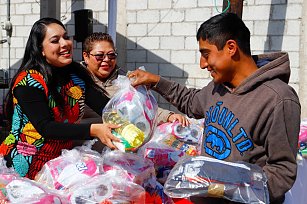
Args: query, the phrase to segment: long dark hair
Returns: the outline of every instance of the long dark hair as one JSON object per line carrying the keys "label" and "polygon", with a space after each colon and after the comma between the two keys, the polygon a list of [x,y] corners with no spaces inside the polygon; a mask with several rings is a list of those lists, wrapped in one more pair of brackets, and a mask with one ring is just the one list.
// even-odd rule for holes
{"label": "long dark hair", "polygon": [[[26,46],[25,51],[20,68],[18,70],[12,79],[10,83],[9,91],[6,97],[6,115],[7,119],[11,120],[13,113],[13,94],[12,92],[13,86],[18,75],[23,71],[33,69],[31,70],[36,70],[42,74],[50,92],[58,103],[61,109],[64,105],[64,101],[56,89],[56,82],[53,77],[52,66],[46,60],[42,53],[42,44],[46,34],[47,26],[54,23],[62,26],[66,30],[65,26],[58,20],[53,18],[42,18],[34,23],[30,32],[28,40]],[[73,72],[75,73],[87,83],[85,84],[91,83],[89,84],[97,88],[97,87],[90,76],[89,72],[85,69],[79,64],[74,62],[67,66],[72,67],[73,65]]]}

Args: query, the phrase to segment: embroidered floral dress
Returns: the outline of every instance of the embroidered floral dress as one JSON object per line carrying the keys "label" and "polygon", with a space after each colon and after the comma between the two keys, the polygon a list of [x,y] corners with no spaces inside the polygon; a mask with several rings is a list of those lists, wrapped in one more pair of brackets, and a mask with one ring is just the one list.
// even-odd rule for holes
{"label": "embroidered floral dress", "polygon": [[[0,154],[4,155],[8,166],[13,166],[14,168],[20,175],[33,179],[38,172],[46,162],[60,155],[62,149],[72,149],[72,141],[63,139],[64,140],[51,139],[45,138],[39,134],[31,123],[26,115],[21,108],[15,96],[13,96],[14,110],[12,123],[12,127],[10,133],[0,146]],[[42,74],[34,70],[29,70],[20,73],[13,86],[13,90],[18,87],[22,86],[35,88],[43,91],[46,97],[51,114],[55,121],[65,123],[75,123],[79,121],[83,114],[85,95],[85,82],[73,74],[69,74],[67,82],[61,86],[57,87],[57,89],[64,99],[65,103],[64,111],[60,111],[59,107],[56,103],[54,99],[49,93],[47,86]]]}

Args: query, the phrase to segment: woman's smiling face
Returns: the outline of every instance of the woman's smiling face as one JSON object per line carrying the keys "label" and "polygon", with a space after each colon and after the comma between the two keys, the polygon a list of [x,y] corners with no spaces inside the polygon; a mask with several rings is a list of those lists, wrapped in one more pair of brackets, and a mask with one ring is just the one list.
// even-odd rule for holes
{"label": "woman's smiling face", "polygon": [[72,42],[68,36],[66,31],[61,25],[54,23],[53,23],[46,26],[46,30],[45,37],[42,43],[42,54],[46,59],[47,62],[51,65],[55,67],[63,67],[71,63],[72,61]]}
{"label": "woman's smiling face", "polygon": [[107,41],[95,41],[92,46],[92,50],[88,53],[84,53],[84,57],[85,63],[86,63],[89,70],[99,79],[103,81],[107,78],[114,69],[116,65],[116,53],[111,43]]}

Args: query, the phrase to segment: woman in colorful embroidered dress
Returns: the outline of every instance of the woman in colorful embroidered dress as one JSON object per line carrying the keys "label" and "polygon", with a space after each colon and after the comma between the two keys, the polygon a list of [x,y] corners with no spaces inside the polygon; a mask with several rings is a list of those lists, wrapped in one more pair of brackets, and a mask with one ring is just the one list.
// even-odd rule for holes
{"label": "woman in colorful embroidered dress", "polygon": [[112,141],[120,141],[111,134],[111,129],[119,126],[108,124],[78,124],[83,115],[84,109],[84,104],[86,104],[98,113],[101,113],[103,108],[109,100],[102,90],[93,82],[89,73],[78,63],[72,61],[72,42],[69,38],[63,24],[58,20],[51,18],[43,18],[35,22],[31,30],[29,38],[26,45],[25,52],[21,65],[11,82],[10,89],[7,98],[7,104],[6,108],[8,117],[12,119],[11,130],[8,136],[2,143],[0,147],[0,154],[4,155],[7,162],[7,166],[12,166],[20,175],[33,179],[38,172],[46,162],[61,155],[61,149],[68,149],[72,148],[72,141],[78,139],[89,139],[92,137],[98,137],[103,143],[112,148],[115,148]]}

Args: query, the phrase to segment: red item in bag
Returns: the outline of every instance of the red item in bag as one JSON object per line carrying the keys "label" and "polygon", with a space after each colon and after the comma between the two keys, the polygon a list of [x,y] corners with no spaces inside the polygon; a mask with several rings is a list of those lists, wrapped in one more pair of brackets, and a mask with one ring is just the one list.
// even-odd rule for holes
{"label": "red item in bag", "polygon": [[175,204],[194,204],[192,202],[187,199],[183,198],[174,198],[172,199]]}

